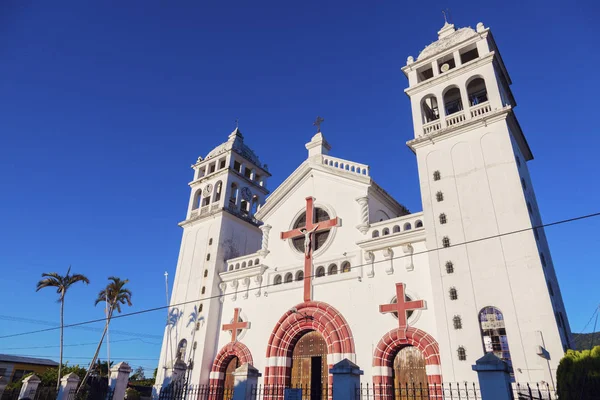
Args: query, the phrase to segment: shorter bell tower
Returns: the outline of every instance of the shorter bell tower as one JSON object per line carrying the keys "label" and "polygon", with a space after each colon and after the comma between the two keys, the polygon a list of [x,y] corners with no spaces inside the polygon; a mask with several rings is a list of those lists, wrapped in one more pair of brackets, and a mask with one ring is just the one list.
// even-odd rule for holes
{"label": "shorter bell tower", "polygon": [[[271,176],[266,165],[261,163],[257,155],[245,144],[243,134],[236,128],[229,136],[227,141],[219,145],[191,166],[194,172],[193,179],[190,183],[190,195],[185,220],[178,224],[184,229],[171,297],[168,320],[165,330],[156,382],[157,389],[176,380],[186,379],[189,384],[207,384],[212,363],[216,355],[218,338],[221,328],[220,273],[226,271],[225,260],[260,250],[262,233],[259,228],[260,223],[254,216],[268,195],[267,180]],[[185,365],[185,373],[181,372]]]}

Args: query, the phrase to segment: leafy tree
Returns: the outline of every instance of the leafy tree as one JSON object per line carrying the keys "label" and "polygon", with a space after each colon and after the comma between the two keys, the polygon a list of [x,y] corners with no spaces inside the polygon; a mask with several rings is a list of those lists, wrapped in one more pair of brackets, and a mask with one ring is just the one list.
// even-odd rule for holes
{"label": "leafy tree", "polygon": [[107,302],[107,317],[105,326],[103,332],[91,363],[85,376],[84,377],[78,390],[85,386],[85,384],[93,368],[92,367],[96,362],[101,347],[115,309],[119,314],[121,311],[121,305],[132,305],[131,300],[132,294],[130,290],[124,287],[129,281],[128,279],[123,280],[114,276],[108,278],[110,281],[105,288],[100,291],[94,305],[96,305],[102,302]]}
{"label": "leafy tree", "polygon": [[144,370],[142,366],[138,366],[133,373],[130,378],[130,381],[137,381],[144,380],[145,378]]}
{"label": "leafy tree", "polygon": [[60,357],[57,375],[56,387],[58,391],[60,384],[60,379],[62,376],[63,354],[63,341],[64,319],[64,309],[65,297],[68,290],[72,285],[78,282],[83,282],[89,285],[89,279],[85,276],[81,274],[70,274],[71,269],[70,265],[66,275],[62,276],[56,272],[46,273],[41,274],[43,278],[37,284],[36,292],[44,288],[49,287],[56,288],[56,291],[59,296],[58,302],[61,304],[60,309],[60,351],[59,349]]}
{"label": "leafy tree", "polygon": [[591,350],[585,350],[581,351],[569,350],[561,360],[557,370],[557,387],[558,395],[561,400],[588,400],[597,399],[597,394],[600,393],[600,346],[596,346]]}
{"label": "leafy tree", "polygon": [[94,364],[93,370],[97,372],[99,376],[104,377],[109,377],[110,373],[110,369],[113,365],[115,363],[111,361],[109,366],[108,361],[102,361],[98,359],[98,360],[95,365]]}
{"label": "leafy tree", "polygon": [[[54,385],[59,376],[59,367],[49,368],[41,373],[35,373],[41,379],[40,387],[50,387]],[[70,366],[66,363],[62,365],[61,370],[64,375],[74,372],[81,380],[85,375],[86,369],[77,365]],[[9,388],[20,388],[22,385],[22,380],[11,383],[12,386],[6,386]],[[32,374],[28,374],[23,377],[24,378]]]}
{"label": "leafy tree", "polygon": [[126,391],[126,396],[127,400],[140,400],[141,396],[140,392],[133,388],[127,388]]}
{"label": "leafy tree", "polygon": [[158,366],[157,369],[156,367],[153,373],[153,379],[156,379],[157,374],[158,370]]}

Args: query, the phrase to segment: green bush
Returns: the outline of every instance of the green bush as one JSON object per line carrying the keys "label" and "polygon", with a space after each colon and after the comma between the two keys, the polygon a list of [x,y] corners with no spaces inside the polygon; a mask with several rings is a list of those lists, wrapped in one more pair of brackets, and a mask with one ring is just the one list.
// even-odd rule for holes
{"label": "green bush", "polygon": [[125,396],[127,400],[140,400],[141,397],[140,392],[132,388],[127,388],[126,391],[126,396]]}
{"label": "green bush", "polygon": [[600,346],[596,346],[591,350],[585,350],[581,351],[569,350],[561,360],[557,370],[557,387],[558,395],[561,400],[586,400],[597,399],[600,392]]}

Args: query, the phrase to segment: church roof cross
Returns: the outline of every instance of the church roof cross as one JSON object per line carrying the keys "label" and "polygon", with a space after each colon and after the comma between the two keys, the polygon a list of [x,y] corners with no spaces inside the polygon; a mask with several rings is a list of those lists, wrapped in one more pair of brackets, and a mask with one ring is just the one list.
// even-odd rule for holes
{"label": "church roof cross", "polygon": [[317,129],[317,133],[321,132],[321,125],[324,121],[324,119],[322,117],[318,116],[317,117],[314,123],[313,121],[313,126],[316,126]]}
{"label": "church roof cross", "polygon": [[234,315],[233,322],[229,324],[225,324],[221,327],[223,331],[232,331],[232,337],[231,342],[237,342],[238,330],[245,329],[250,329],[250,323],[242,321],[239,315],[241,308],[234,308]]}
{"label": "church roof cross", "polygon": [[399,334],[401,339],[406,339],[406,330],[408,326],[407,321],[407,315],[408,311],[411,311],[425,308],[425,300],[418,300],[406,301],[405,294],[405,283],[396,283],[396,296],[397,302],[395,303],[380,305],[379,308],[380,313],[392,313],[396,312],[398,314]]}

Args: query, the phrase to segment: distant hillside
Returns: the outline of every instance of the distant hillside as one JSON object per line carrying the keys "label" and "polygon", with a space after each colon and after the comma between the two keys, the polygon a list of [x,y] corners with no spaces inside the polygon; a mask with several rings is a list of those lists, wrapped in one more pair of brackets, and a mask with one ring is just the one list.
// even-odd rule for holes
{"label": "distant hillside", "polygon": [[583,333],[585,334],[577,333],[573,333],[573,339],[575,343],[575,349],[578,350],[590,349],[592,342],[592,335],[594,338],[594,346],[600,345],[600,332],[593,333]]}

